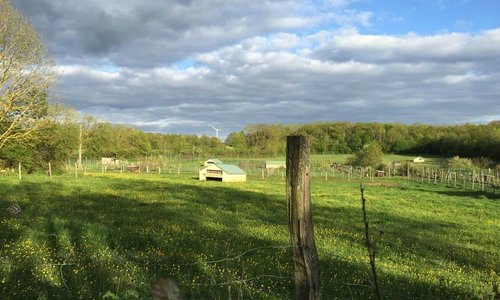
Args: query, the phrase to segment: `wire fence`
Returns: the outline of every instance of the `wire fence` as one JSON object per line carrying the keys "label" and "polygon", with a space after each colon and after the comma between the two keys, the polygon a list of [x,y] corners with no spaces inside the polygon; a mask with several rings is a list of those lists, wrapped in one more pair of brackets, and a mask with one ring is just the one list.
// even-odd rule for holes
{"label": "wire fence", "polygon": [[[395,163],[379,168],[352,166],[339,163],[330,163],[324,160],[310,162],[311,177],[317,180],[345,180],[349,181],[362,180],[387,180],[393,178],[405,179],[438,185],[444,185],[465,190],[491,192],[496,193],[500,188],[500,170],[488,168],[464,169],[460,170],[440,168],[439,166],[413,164],[408,162],[402,163]],[[177,156],[170,157],[148,157],[138,160],[93,160],[85,159],[80,163],[75,160],[69,160],[64,168],[63,176],[72,176],[80,178],[89,173],[126,173],[190,175],[197,178],[201,169],[205,168],[203,159],[199,157],[192,157],[188,158]],[[242,158],[234,157],[225,159],[223,163],[236,165],[243,169],[249,178],[258,178],[262,179],[286,177],[285,161],[273,161],[274,165],[270,165],[268,160],[256,158]],[[21,162],[17,168],[1,170],[0,176],[18,176],[20,180],[24,174]],[[48,162],[45,175],[52,177],[50,162]]]}

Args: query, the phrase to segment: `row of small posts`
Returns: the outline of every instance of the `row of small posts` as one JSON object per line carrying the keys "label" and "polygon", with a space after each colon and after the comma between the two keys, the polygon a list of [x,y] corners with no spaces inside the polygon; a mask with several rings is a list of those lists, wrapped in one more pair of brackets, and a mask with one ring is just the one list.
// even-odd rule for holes
{"label": "row of small posts", "polygon": [[476,184],[482,192],[489,185],[494,189],[500,185],[499,173],[498,169],[494,175],[489,168],[488,172],[482,169],[477,173],[474,169],[470,172],[460,172],[441,169],[422,168],[419,173],[414,174],[413,179],[410,173],[408,173],[408,177],[414,180],[418,180],[421,182],[432,182],[435,184],[442,184],[446,183],[448,185],[453,184],[454,187],[461,185],[462,188],[466,189],[469,184],[472,190],[476,190]]}
{"label": "row of small posts", "polygon": [[[18,164],[18,176],[19,180],[22,180],[22,164],[20,161]],[[48,169],[47,173],[51,179],[52,175],[52,171],[51,164],[49,161],[48,165]]]}
{"label": "row of small posts", "polygon": [[[85,174],[87,171],[86,165],[82,164],[74,163],[73,168],[75,178],[78,180],[79,174]],[[120,173],[126,172],[134,172],[141,173],[141,166],[127,166],[121,165],[119,168]],[[22,164],[20,161],[18,164],[18,175],[20,181],[22,178]],[[52,167],[49,161],[48,166],[47,173],[50,178],[52,177]],[[102,173],[108,172],[108,166],[102,164],[101,169]],[[176,170],[177,175],[180,175],[182,171],[180,165]],[[146,168],[145,173],[150,173],[152,170],[147,165]],[[159,174],[163,173],[161,167],[154,171]],[[172,174],[174,169],[168,168],[168,173]],[[199,172],[200,168],[198,166],[197,171]],[[73,171],[69,170],[67,171],[73,172]]]}
{"label": "row of small posts", "polygon": [[[120,165],[118,169],[120,173],[126,172],[141,173],[143,169],[141,166],[137,165],[130,165],[126,166],[124,165]],[[157,169],[151,169],[148,164],[145,167],[145,173],[150,173],[154,172],[160,174],[163,172],[165,172],[159,165]],[[107,166],[102,164],[101,168],[101,172],[104,173],[109,171]],[[180,175],[182,171],[180,166],[178,166],[176,170],[177,175]],[[168,168],[168,174],[172,174],[175,169],[171,168]],[[197,167],[196,171],[199,172],[200,168],[201,167]],[[113,170],[117,170],[114,167]]]}

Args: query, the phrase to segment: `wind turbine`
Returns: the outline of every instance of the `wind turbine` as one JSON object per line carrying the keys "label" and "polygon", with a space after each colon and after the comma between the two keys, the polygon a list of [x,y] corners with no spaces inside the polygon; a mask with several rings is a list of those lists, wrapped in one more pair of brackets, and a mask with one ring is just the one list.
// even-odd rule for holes
{"label": "wind turbine", "polygon": [[208,124],[210,127],[214,129],[216,133],[216,137],[219,138],[219,129],[215,127],[210,124]]}

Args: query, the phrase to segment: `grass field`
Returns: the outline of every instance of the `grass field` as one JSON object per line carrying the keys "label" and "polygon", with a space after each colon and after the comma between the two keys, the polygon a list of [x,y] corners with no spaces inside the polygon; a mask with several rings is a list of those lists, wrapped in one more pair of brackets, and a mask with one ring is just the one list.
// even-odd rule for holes
{"label": "grass field", "polygon": [[[0,177],[0,299],[149,299],[151,283],[160,278],[173,278],[177,281],[185,299],[290,299],[293,292],[284,180],[278,177],[263,179],[252,177],[245,183],[198,182],[194,174],[90,174],[78,180],[70,177],[25,176],[21,182],[15,177]],[[494,285],[500,285],[500,219],[500,196],[489,193],[466,191],[454,188],[390,178],[380,182],[366,182],[368,215],[377,247],[377,263],[383,297],[389,299],[494,299]],[[327,181],[317,177],[313,181],[313,215],[321,272],[323,299],[361,299],[374,298],[369,276],[369,261],[363,243],[363,230],[359,182],[347,182],[340,178]],[[12,204],[19,204],[23,210],[17,215],[10,215],[5,209]]]}

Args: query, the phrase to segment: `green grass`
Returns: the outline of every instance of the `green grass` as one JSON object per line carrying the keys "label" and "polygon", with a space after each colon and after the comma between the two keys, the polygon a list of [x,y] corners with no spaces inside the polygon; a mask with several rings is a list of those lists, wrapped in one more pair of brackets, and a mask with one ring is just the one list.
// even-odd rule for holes
{"label": "green grass", "polygon": [[[247,183],[198,182],[192,175],[156,174],[95,174],[76,180],[70,176],[59,177],[25,176],[21,182],[14,177],[0,177],[0,299],[101,299],[108,291],[124,299],[150,298],[150,284],[159,278],[171,277],[177,281],[186,299],[290,299],[293,292],[284,180],[278,177],[264,179],[250,177]],[[383,296],[389,299],[493,299],[493,284],[500,284],[500,242],[497,235],[500,230],[500,197],[490,193],[467,191],[432,184],[390,179],[393,181],[366,182],[368,216],[377,247],[377,263]],[[369,275],[369,261],[363,243],[363,230],[359,183],[338,178],[328,181],[318,177],[313,180],[313,212],[316,240],[320,261],[323,299],[360,299],[373,298]],[[14,217],[5,209],[15,202],[22,207],[22,212]],[[379,229],[385,233],[379,237]]]}

